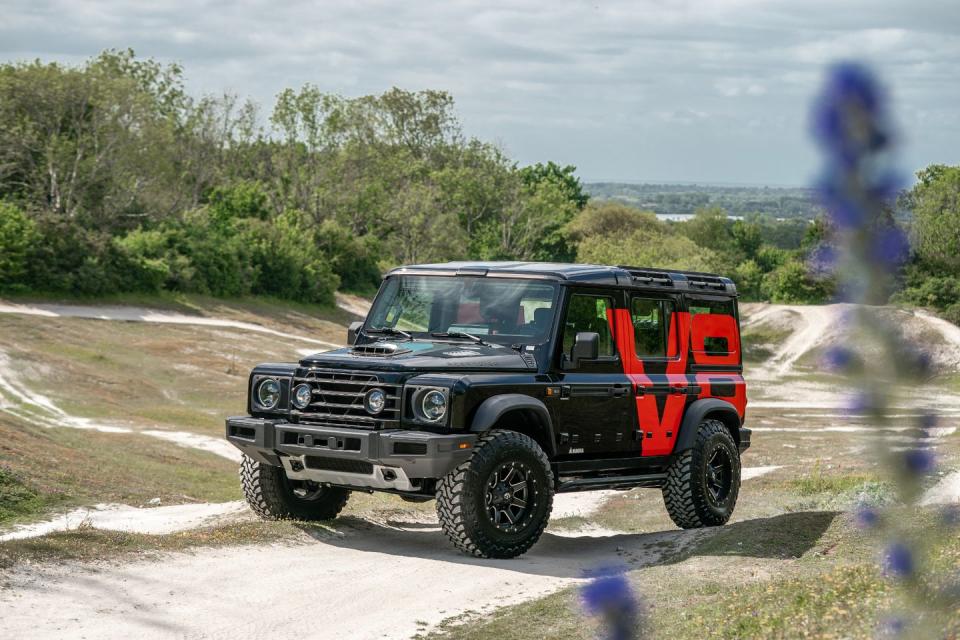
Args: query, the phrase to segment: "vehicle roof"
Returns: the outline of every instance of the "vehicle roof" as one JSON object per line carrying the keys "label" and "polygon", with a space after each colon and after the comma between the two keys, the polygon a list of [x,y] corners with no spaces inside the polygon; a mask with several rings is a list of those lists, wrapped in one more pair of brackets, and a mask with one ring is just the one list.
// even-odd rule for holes
{"label": "vehicle roof", "polygon": [[554,280],[582,284],[625,286],[644,288],[701,292],[736,296],[736,287],[731,279],[715,274],[691,271],[671,270],[643,267],[561,263],[492,261],[464,261],[455,262],[409,265],[391,270],[387,275],[414,274],[425,274],[452,276],[459,275],[494,277],[523,277]]}

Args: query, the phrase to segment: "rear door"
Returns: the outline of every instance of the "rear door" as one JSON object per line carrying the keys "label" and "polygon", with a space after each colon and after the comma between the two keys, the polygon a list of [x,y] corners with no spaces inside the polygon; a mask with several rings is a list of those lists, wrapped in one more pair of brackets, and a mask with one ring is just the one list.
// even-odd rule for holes
{"label": "rear door", "polygon": [[[575,455],[617,452],[630,449],[634,430],[632,384],[625,374],[616,338],[618,331],[617,311],[623,309],[624,293],[618,290],[574,289],[568,292],[562,323],[557,357],[558,386],[553,389],[560,394],[547,397],[554,405],[560,437],[559,453]],[[591,361],[582,361],[575,370],[562,367],[563,358],[570,355],[577,332],[594,332],[600,335],[599,359]]]}
{"label": "rear door", "polygon": [[689,382],[687,367],[688,318],[681,310],[680,296],[641,292],[632,292],[629,297],[627,314],[629,321],[621,330],[620,339],[621,349],[625,354],[625,369],[633,385],[638,446],[643,456],[667,455],[672,452],[688,397],[699,394],[698,386]]}

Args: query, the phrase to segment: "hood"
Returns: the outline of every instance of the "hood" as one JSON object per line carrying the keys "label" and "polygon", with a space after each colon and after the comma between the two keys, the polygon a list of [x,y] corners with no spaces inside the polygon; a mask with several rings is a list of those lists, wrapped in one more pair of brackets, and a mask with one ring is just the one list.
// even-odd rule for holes
{"label": "hood", "polygon": [[483,345],[470,342],[401,341],[385,340],[315,354],[304,358],[300,362],[301,366],[324,366],[360,369],[432,371],[445,370],[508,370],[531,371],[536,369],[536,361],[531,352],[521,353],[511,347],[498,345]]}

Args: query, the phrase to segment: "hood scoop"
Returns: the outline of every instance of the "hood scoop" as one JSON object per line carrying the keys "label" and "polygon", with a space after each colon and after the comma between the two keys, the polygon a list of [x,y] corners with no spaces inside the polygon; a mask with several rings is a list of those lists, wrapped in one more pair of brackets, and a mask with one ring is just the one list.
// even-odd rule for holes
{"label": "hood scoop", "polygon": [[377,356],[384,357],[396,355],[409,352],[410,350],[395,343],[378,341],[373,343],[357,345],[351,349],[351,353],[359,355],[370,356]]}

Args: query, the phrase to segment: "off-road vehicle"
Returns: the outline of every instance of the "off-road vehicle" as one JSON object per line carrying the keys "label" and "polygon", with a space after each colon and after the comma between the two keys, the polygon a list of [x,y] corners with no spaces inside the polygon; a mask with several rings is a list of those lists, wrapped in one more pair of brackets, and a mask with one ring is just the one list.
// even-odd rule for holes
{"label": "off-road vehicle", "polygon": [[740,485],[740,454],[750,445],[750,430],[743,427],[746,398],[742,369],[736,290],[730,279],[704,273],[593,265],[494,262],[430,264],[397,268],[386,275],[366,320],[349,326],[347,347],[306,357],[298,363],[259,364],[249,376],[247,415],[226,420],[226,437],[244,453],[240,473],[247,501],[262,518],[331,519],[341,511],[352,491],[384,491],[414,502],[436,499],[440,525],[456,547],[473,556],[504,558],[523,554],[538,540],[548,521],[555,493],[601,489],[660,488],[671,519],[682,528],[723,525],[732,514]]}

